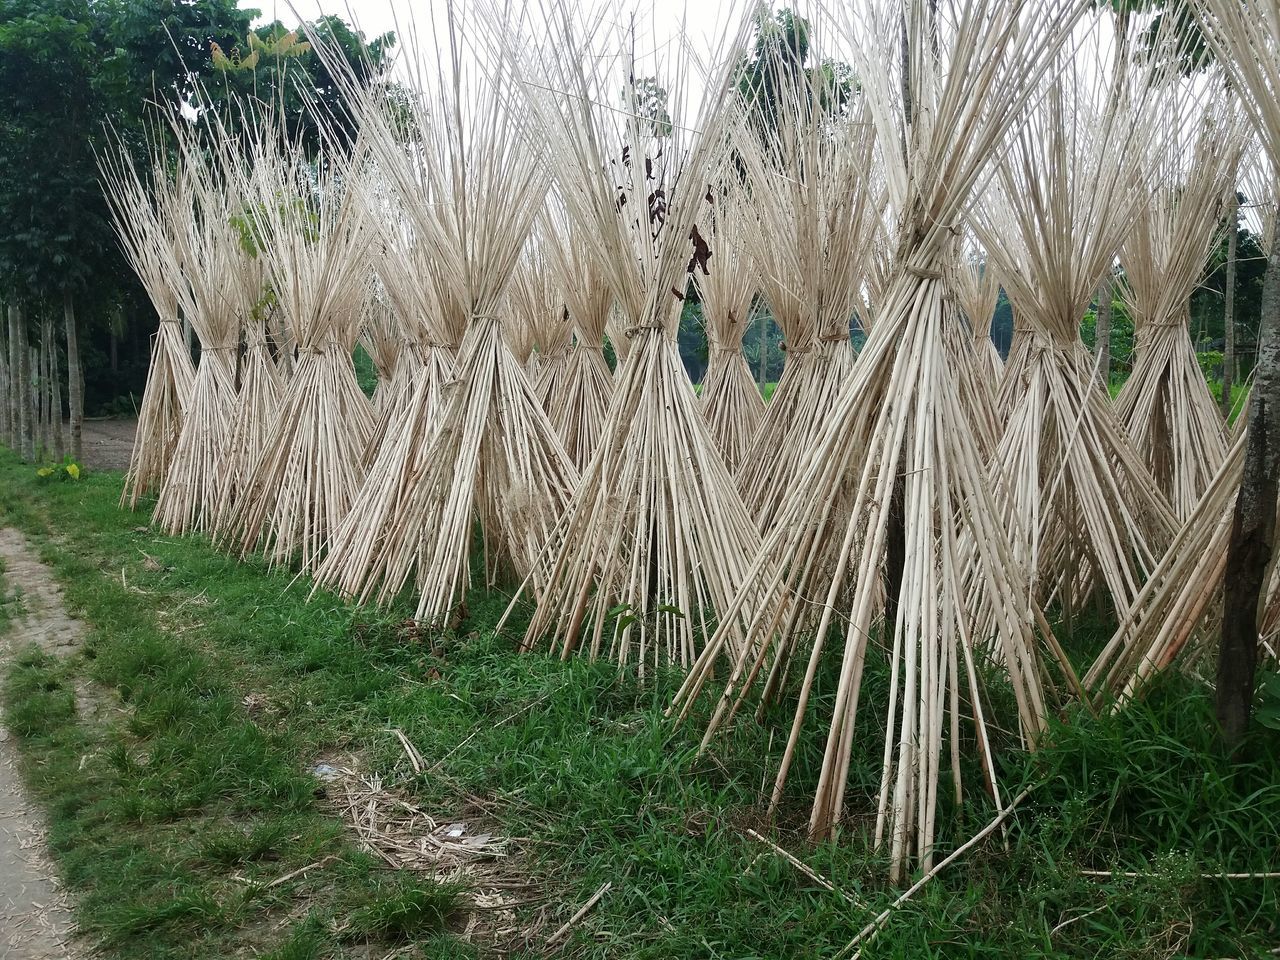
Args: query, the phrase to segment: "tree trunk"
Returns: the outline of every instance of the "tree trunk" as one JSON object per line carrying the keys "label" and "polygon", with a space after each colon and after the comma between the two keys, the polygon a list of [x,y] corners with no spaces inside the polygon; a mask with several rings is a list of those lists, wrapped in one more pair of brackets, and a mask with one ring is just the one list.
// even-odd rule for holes
{"label": "tree trunk", "polygon": [[11,440],[11,422],[12,414],[11,391],[12,379],[9,366],[7,309],[0,303],[0,325],[0,440],[8,444]]}
{"label": "tree trunk", "polygon": [[9,408],[9,423],[8,442],[13,452],[21,454],[21,380],[20,339],[18,329],[21,322],[20,310],[16,304],[9,304],[8,309],[8,364],[9,386],[7,401]]}
{"label": "tree trunk", "polygon": [[49,392],[52,415],[52,423],[55,455],[60,461],[66,455],[66,436],[64,427],[62,395],[59,363],[56,339],[53,334],[53,323],[49,321]]}
{"label": "tree trunk", "polygon": [[82,454],[82,429],[84,412],[83,393],[83,382],[80,362],[73,297],[69,291],[64,296],[64,313],[66,332],[68,377],[69,429],[70,455],[74,461],[79,462]]}
{"label": "tree trunk", "polygon": [[1098,374],[1103,386],[1109,388],[1111,360],[1110,342],[1111,338],[1112,288],[1112,279],[1109,271],[1098,290],[1095,335],[1095,351],[1098,358]]}
{"label": "tree trunk", "polygon": [[34,460],[34,429],[32,421],[32,393],[31,388],[32,374],[26,327],[26,319],[20,306],[17,310],[18,367],[19,425],[19,449],[23,458],[29,461]]}
{"label": "tree trunk", "polygon": [[32,401],[34,422],[35,460],[47,460],[50,440],[46,414],[46,396],[44,375],[45,355],[43,344],[28,348],[33,371],[33,394]]}
{"label": "tree trunk", "polygon": [[56,351],[53,342],[53,323],[45,316],[41,323],[41,339],[39,353],[40,362],[38,379],[39,403],[41,414],[40,440],[43,447],[43,458],[52,458],[56,456],[55,430],[55,414],[52,400],[51,377],[51,368]]}
{"label": "tree trunk", "polygon": [[1232,405],[1231,393],[1234,380],[1236,348],[1235,311],[1235,294],[1237,267],[1238,239],[1238,201],[1233,205],[1229,221],[1229,232],[1226,266],[1224,319],[1224,346],[1222,380],[1222,390],[1220,408],[1224,420],[1229,417]]}
{"label": "tree trunk", "polygon": [[1234,514],[1224,574],[1224,613],[1217,671],[1216,710],[1226,747],[1237,749],[1248,729],[1251,717],[1257,664],[1258,631],[1273,556],[1280,473],[1280,233],[1271,249],[1262,293],[1256,370],[1250,405],[1242,479]]}

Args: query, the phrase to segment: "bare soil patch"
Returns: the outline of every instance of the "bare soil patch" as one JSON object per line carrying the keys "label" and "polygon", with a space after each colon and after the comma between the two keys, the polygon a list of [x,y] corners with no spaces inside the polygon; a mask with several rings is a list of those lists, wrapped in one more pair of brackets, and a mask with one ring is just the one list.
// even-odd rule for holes
{"label": "bare soil patch", "polygon": [[106,470],[128,470],[137,424],[134,419],[105,419],[101,420],[85,420],[82,431],[82,459],[86,467]]}

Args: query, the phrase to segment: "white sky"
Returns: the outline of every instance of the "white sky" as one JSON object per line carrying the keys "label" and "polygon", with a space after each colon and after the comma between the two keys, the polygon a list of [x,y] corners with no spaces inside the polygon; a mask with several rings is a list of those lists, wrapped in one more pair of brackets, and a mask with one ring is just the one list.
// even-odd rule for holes
{"label": "white sky", "polygon": [[[586,0],[586,5],[592,10],[615,9],[622,18],[634,13],[638,33],[650,24],[654,25],[651,49],[666,46],[683,31],[699,52],[717,49],[733,31],[746,4],[745,0],[650,0],[635,4],[610,0]],[[294,0],[295,16],[288,0],[241,0],[241,6],[260,9],[263,15],[260,23],[278,19],[290,26],[300,18],[312,19],[320,15],[335,14],[352,23],[370,38],[392,30],[397,33],[398,45],[407,42],[408,18],[416,21],[418,34],[425,35],[433,18],[443,24],[446,6],[443,0]],[[469,9],[481,6],[466,0],[458,0],[457,7],[465,18]],[[405,28],[397,31],[397,18]]]}

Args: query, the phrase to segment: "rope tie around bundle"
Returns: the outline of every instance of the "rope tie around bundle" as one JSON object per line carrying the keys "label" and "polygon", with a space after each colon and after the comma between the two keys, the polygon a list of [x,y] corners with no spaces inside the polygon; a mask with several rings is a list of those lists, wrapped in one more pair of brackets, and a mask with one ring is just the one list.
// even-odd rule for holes
{"label": "rope tie around bundle", "polygon": [[304,346],[299,346],[298,351],[299,354],[319,355],[341,349],[342,345],[335,338],[315,344],[311,344]]}
{"label": "rope tie around bundle", "polygon": [[911,265],[907,265],[905,269],[908,274],[923,280],[935,280],[939,281],[943,279],[943,274],[937,269],[919,267]]}

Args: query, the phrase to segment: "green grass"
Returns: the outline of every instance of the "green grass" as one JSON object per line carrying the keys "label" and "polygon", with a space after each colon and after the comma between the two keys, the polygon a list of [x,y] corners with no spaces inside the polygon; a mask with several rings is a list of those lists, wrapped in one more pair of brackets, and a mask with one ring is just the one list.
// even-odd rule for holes
{"label": "green grass", "polygon": [[5,630],[9,622],[21,612],[21,598],[16,592],[12,592],[6,587],[4,558],[0,558],[0,635]]}
{"label": "green grass", "polygon": [[[542,939],[481,944],[479,955],[542,956],[545,937],[608,880],[613,887],[571,933],[562,955],[578,958],[770,958],[833,955],[896,896],[864,831],[879,777],[880,721],[868,710],[857,733],[847,821],[836,843],[812,845],[805,841],[806,794],[816,779],[821,743],[804,743],[778,821],[766,821],[762,789],[781,748],[767,727],[744,723],[698,757],[698,720],[676,729],[662,715],[679,679],[668,673],[643,683],[607,664],[514,653],[514,641],[491,630],[507,601],[501,594],[473,594],[467,620],[448,634],[422,635],[403,626],[407,610],[354,609],[323,595],[307,603],[307,583],[220,555],[197,538],[168,538],[134,529],[145,519],[116,510],[119,476],[96,473],[75,484],[36,486],[30,468],[0,454],[0,521],[35,534],[76,612],[94,627],[83,655],[63,664],[27,654],[8,679],[7,701],[35,789],[50,805],[53,844],[87,930],[119,957],[263,955],[278,958],[356,956],[366,939],[381,944],[379,957],[408,942],[423,956],[468,956],[467,947],[448,937],[466,918],[469,891],[388,872],[349,845],[305,772],[319,755],[350,750],[442,824],[486,812],[486,829],[515,842],[499,869],[519,888],[526,922],[547,902]],[[1234,767],[1220,759],[1205,691],[1173,679],[1141,707],[1096,720],[1071,709],[1053,724],[1050,747],[1032,757],[1010,749],[1000,755],[1006,795],[1035,784],[1004,840],[992,837],[898,910],[866,957],[1076,957],[1263,956],[1278,940],[1276,882],[1208,880],[1200,874],[1280,869],[1280,745],[1259,736],[1246,763]],[[71,690],[85,676],[107,688],[122,708],[103,731],[78,721]],[[962,842],[993,816],[979,801],[957,810],[944,801],[939,811],[942,848]],[[771,836],[856,901],[852,906],[747,834],[749,827]],[[428,771],[414,774],[390,729],[402,730],[423,754]],[[267,892],[260,884],[329,855],[336,861]],[[870,663],[863,697],[874,704],[887,684],[883,662]],[[828,709],[834,690],[827,664],[812,709]],[[1073,638],[1079,656],[1106,631],[1102,627]],[[1132,871],[1139,877],[1092,878],[1084,869]],[[144,568],[141,549],[163,569]]]}
{"label": "green grass", "polygon": [[[1249,388],[1249,383],[1234,382],[1232,386],[1231,393],[1232,404],[1229,422],[1233,424],[1241,410],[1241,406]],[[1127,381],[1128,377],[1127,371],[1124,375],[1113,374],[1112,378],[1108,385],[1110,396],[1114,400]],[[1206,380],[1210,392],[1215,402],[1220,403],[1222,394],[1222,381],[1211,377]]]}

